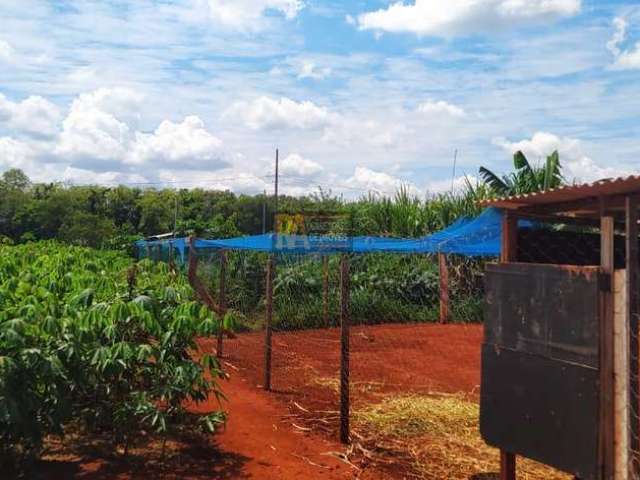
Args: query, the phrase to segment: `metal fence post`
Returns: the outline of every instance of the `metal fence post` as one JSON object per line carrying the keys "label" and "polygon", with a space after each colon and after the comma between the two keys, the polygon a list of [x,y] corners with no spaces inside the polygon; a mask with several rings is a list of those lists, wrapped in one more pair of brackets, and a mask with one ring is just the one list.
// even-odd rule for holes
{"label": "metal fence post", "polygon": [[350,411],[349,370],[349,326],[350,322],[349,313],[350,294],[349,261],[348,257],[345,253],[341,258],[340,267],[340,309],[341,331],[340,394],[340,441],[345,444],[349,443],[350,437],[349,419]]}
{"label": "metal fence post", "polygon": [[448,322],[449,318],[449,276],[447,258],[444,253],[438,253],[439,267],[439,290],[440,312],[440,323],[444,324]]}
{"label": "metal fence post", "polygon": [[223,346],[224,318],[227,312],[226,297],[226,278],[227,256],[225,251],[221,249],[220,254],[219,290],[219,294],[218,305],[220,310],[219,317],[219,326],[217,338],[217,357],[220,358],[223,356]]}
{"label": "metal fence post", "polygon": [[323,274],[323,324],[325,328],[329,326],[329,272],[329,267],[328,256],[324,255],[322,258]]}
{"label": "metal fence post", "polygon": [[266,274],[266,311],[265,326],[264,349],[264,390],[271,390],[272,347],[272,328],[273,306],[273,291],[274,271],[275,261],[273,255],[270,255],[268,260]]}

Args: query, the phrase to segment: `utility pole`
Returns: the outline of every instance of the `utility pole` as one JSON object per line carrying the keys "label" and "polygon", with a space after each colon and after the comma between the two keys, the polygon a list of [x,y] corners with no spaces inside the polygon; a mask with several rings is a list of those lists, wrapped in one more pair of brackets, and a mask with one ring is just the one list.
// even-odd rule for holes
{"label": "utility pole", "polygon": [[265,234],[266,232],[266,222],[267,202],[267,193],[266,188],[263,193],[263,198],[262,219],[262,233]]}
{"label": "utility pole", "polygon": [[451,190],[453,193],[455,179],[456,169],[457,157],[458,151],[456,148],[454,152],[453,166],[452,177],[451,186]]}
{"label": "utility pole", "polygon": [[176,238],[177,232],[177,227],[178,207],[178,190],[176,190],[175,200],[174,207],[174,222],[173,237]]}
{"label": "utility pole", "polygon": [[274,179],[275,184],[274,189],[275,196],[274,207],[274,233],[278,233],[277,223],[278,209],[278,191],[279,169],[279,151],[280,150],[276,149],[275,168],[275,181]]}

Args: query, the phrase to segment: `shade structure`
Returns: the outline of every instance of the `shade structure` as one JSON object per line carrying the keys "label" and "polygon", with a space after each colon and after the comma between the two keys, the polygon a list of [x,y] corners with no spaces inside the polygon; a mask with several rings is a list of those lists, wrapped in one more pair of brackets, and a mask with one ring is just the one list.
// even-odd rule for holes
{"label": "shade structure", "polygon": [[[462,217],[445,229],[424,237],[414,239],[370,236],[314,235],[265,234],[224,239],[194,239],[195,250],[244,250],[286,255],[348,253],[360,254],[373,253],[418,254],[434,254],[441,253],[475,257],[495,257],[500,255],[502,223],[503,213],[501,209],[492,207],[485,209],[477,218]],[[189,244],[189,239],[185,237],[165,240],[138,241],[135,246],[140,249],[160,245],[162,249],[173,248],[183,261]],[[532,227],[532,222],[520,220],[518,224],[522,227]]]}

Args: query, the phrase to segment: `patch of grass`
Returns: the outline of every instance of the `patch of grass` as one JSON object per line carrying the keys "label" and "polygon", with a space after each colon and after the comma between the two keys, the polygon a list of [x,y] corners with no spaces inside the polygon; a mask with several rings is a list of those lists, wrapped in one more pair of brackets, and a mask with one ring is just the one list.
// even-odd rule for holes
{"label": "patch of grass", "polygon": [[[358,382],[350,381],[350,391],[354,393],[372,393],[380,391],[384,387],[384,383],[380,382]],[[326,388],[338,394],[340,391],[340,381],[339,377],[320,377],[316,376],[311,379],[310,384]]]}
{"label": "patch of grass", "polygon": [[[497,450],[486,445],[480,436],[478,424],[480,406],[461,395],[432,394],[388,397],[378,404],[366,406],[354,412],[354,438],[358,438],[364,449],[372,454],[370,460],[385,465],[393,465],[399,461],[404,463],[410,474],[416,478],[439,480],[446,478],[452,480],[466,480],[482,474],[491,479],[499,468],[499,454]],[[568,480],[572,477],[530,460],[518,460],[519,480]]]}

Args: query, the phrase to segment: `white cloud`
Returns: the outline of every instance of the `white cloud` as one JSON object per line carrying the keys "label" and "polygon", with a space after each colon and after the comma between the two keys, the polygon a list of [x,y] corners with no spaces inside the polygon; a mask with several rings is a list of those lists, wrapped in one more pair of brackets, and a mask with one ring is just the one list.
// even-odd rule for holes
{"label": "white cloud", "polygon": [[57,155],[87,161],[95,160],[107,162],[116,162],[124,158],[134,139],[134,129],[137,122],[137,113],[142,100],[142,96],[131,90],[119,88],[110,89],[102,88],[90,93],[82,94],[73,101],[69,113],[63,122],[63,129],[60,135],[60,141],[56,149]]}
{"label": "white cloud", "polygon": [[182,123],[174,123],[165,119],[152,134],[148,134],[137,132],[135,136],[135,141],[131,148],[131,151],[124,162],[138,165],[153,162],[181,167],[187,166],[203,168],[209,167],[217,169],[225,163],[222,159],[222,141],[207,131],[201,119],[196,116],[187,116]]}
{"label": "white cloud", "polygon": [[617,70],[627,70],[640,69],[640,42],[638,42],[632,47],[626,50],[622,50],[621,46],[625,41],[627,37],[627,33],[628,23],[623,17],[616,17],[613,22],[615,30],[611,38],[606,45],[607,49],[613,54],[614,58],[612,69]]}
{"label": "white cloud", "polygon": [[611,39],[607,42],[606,47],[614,56],[618,56],[621,52],[619,47],[621,43],[625,41],[626,35],[627,23],[625,19],[621,17],[617,17],[613,19],[613,23],[615,30],[613,34]]}
{"label": "white cloud", "polygon": [[58,130],[58,124],[60,120],[60,113],[57,107],[47,100],[39,96],[31,96],[19,103],[10,101],[5,96],[0,93],[0,120],[4,120],[6,126],[17,131],[36,137],[50,137],[55,135]]}
{"label": "white cloud", "polygon": [[429,116],[438,117],[446,116],[456,118],[461,118],[465,116],[466,112],[462,108],[444,101],[428,101],[418,105],[418,111],[421,113]]}
{"label": "white cloud", "polygon": [[308,78],[317,80],[321,80],[327,78],[331,73],[331,68],[327,67],[319,68],[314,62],[308,61],[304,61],[300,67],[299,74],[298,72],[297,78],[300,79]]}
{"label": "white cloud", "polygon": [[12,46],[7,41],[0,39],[0,62],[5,62],[10,63],[14,58],[15,52]]}
{"label": "white cloud", "polygon": [[95,184],[115,186],[123,184],[139,184],[144,185],[149,179],[139,174],[132,173],[132,174],[114,171],[98,172],[67,166],[64,170],[61,177],[63,182],[74,184]]}
{"label": "white cloud", "polygon": [[[208,189],[225,190],[241,193],[256,193],[271,189],[273,185],[258,174],[250,173],[237,167],[233,168],[228,168],[213,172],[210,170],[196,170],[162,169],[157,172],[157,177],[158,181],[173,185],[187,186],[204,188]],[[282,188],[283,192],[287,192],[286,188]]]}
{"label": "white cloud", "polygon": [[546,132],[537,132],[531,138],[515,142],[510,142],[503,138],[494,139],[494,143],[512,154],[518,151],[522,151],[531,163],[542,164],[545,158],[554,151],[558,150],[566,181],[580,183],[593,181],[604,178],[608,178],[628,175],[634,173],[627,168],[600,165],[584,152],[583,143],[578,139],[567,137],[562,137]]}
{"label": "white cloud", "polygon": [[311,177],[315,176],[323,171],[323,167],[315,161],[305,158],[295,153],[293,153],[284,158],[279,164],[279,168],[282,173],[292,175],[304,177]]}
{"label": "white cloud", "polygon": [[266,96],[262,96],[250,102],[237,102],[228,109],[224,116],[228,118],[235,118],[240,120],[248,127],[255,130],[266,129],[281,129],[285,128],[298,129],[314,129],[321,128],[332,122],[337,116],[330,113],[326,108],[318,106],[310,101],[297,102],[288,98],[283,97],[278,100]]}
{"label": "white cloud", "polygon": [[476,185],[478,181],[477,177],[470,175],[462,175],[454,178],[453,181],[450,179],[436,180],[427,182],[426,190],[428,193],[435,194],[449,192],[460,192],[465,190],[469,184]]}
{"label": "white cloud", "polygon": [[28,144],[10,137],[0,137],[0,168],[4,170],[12,168],[18,168],[26,170],[29,170],[35,159],[35,150]]}
{"label": "white cloud", "polygon": [[353,116],[351,117],[341,117],[325,129],[322,139],[325,144],[329,144],[338,145],[342,147],[360,148],[364,145],[378,149],[390,149],[396,146],[412,131],[402,123],[393,121],[386,122]]}
{"label": "white cloud", "polygon": [[581,10],[581,0],[450,0],[446,2],[429,0],[417,0],[413,3],[396,2],[386,8],[358,15],[358,23],[361,30],[368,29],[398,33],[406,32],[421,35],[447,36],[472,33],[500,28],[511,28],[519,24],[548,21],[575,15]]}
{"label": "white cloud", "polygon": [[266,19],[266,14],[270,11],[277,12],[289,20],[295,18],[300,10],[304,7],[304,3],[300,0],[208,0],[205,4],[207,8],[209,16],[213,21],[225,27],[236,30],[243,31],[257,31],[266,27],[268,23]]}
{"label": "white cloud", "polygon": [[219,169],[226,164],[221,140],[206,129],[202,120],[196,116],[187,116],[180,124],[164,119],[152,133],[145,133],[138,130],[139,117],[138,113],[143,97],[135,91],[119,88],[102,88],[93,92],[82,94],[73,101],[69,113],[62,123],[63,128],[54,152],[60,161],[107,172],[113,169],[139,167],[152,164],[158,168],[169,166],[190,169]]}
{"label": "white cloud", "polygon": [[386,195],[393,195],[400,187],[404,187],[408,188],[410,193],[418,195],[419,191],[414,184],[402,180],[387,173],[373,170],[363,166],[357,166],[354,171],[353,175],[345,181],[347,187],[359,190],[364,192],[369,191]]}

